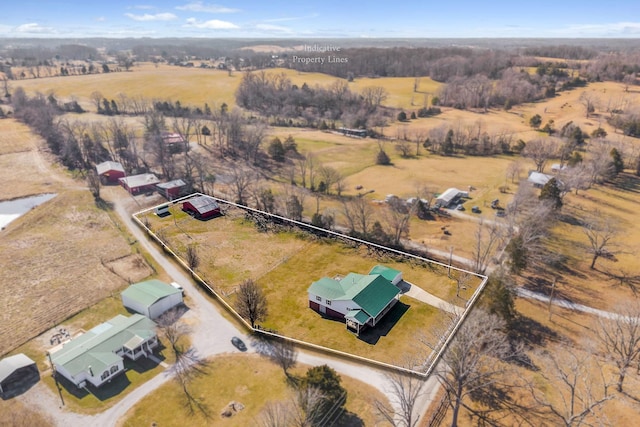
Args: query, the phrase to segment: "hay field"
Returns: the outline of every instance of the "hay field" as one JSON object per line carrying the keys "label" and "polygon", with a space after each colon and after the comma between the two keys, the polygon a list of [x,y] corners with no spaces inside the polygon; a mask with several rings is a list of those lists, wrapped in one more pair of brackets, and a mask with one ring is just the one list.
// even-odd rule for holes
{"label": "hay field", "polygon": [[[55,198],[17,219],[7,227],[0,238],[4,250],[0,254],[0,263],[3,267],[0,291],[0,310],[2,314],[0,325],[0,355],[4,353],[127,285],[127,278],[120,277],[102,264],[131,254],[131,249],[110,220],[109,216],[95,207],[89,191],[70,190],[58,194]],[[133,280],[141,278],[133,276]]]}
{"label": "hay field", "polygon": [[20,81],[13,83],[15,87],[22,86],[28,94],[53,92],[59,98],[69,99],[76,98],[87,108],[94,110],[90,95],[95,91],[100,92],[105,98],[118,100],[119,93],[125,94],[129,97],[141,96],[151,99],[179,101],[184,105],[204,106],[207,102],[211,108],[226,103],[230,106],[235,105],[234,93],[242,77],[242,73],[234,73],[230,77],[226,71],[161,65],[144,64],[135,67],[129,72],[116,72],[83,76],[53,77]]}
{"label": "hay field", "polygon": [[97,208],[83,181],[75,181],[42,150],[42,141],[31,133],[27,127],[12,119],[0,120],[0,181],[4,184],[0,199],[11,199],[46,193],[56,193],[56,197],[13,221],[0,232],[0,263],[2,270],[0,281],[0,355],[7,352],[87,307],[92,305],[127,284],[127,279],[138,280],[150,274],[149,268],[144,261],[132,255],[132,249],[107,213]]}
{"label": "hay field", "polygon": [[[93,110],[91,95],[94,91],[99,91],[105,98],[118,100],[118,95],[122,93],[130,97],[142,96],[151,99],[180,101],[183,105],[193,105],[202,106],[206,103],[213,108],[224,103],[231,107],[235,106],[235,92],[242,79],[243,72],[233,72],[230,76],[227,71],[221,70],[182,67],[159,64],[142,63],[133,67],[131,71],[78,76],[52,77],[20,80],[12,83],[12,87],[22,87],[29,95],[39,92],[44,94],[53,93],[60,99],[76,99],[87,108]],[[396,108],[410,108],[413,102],[417,110],[424,104],[424,94],[437,92],[441,85],[425,76],[420,79],[419,93],[413,93],[414,78],[358,78],[348,86],[354,92],[359,92],[367,86],[383,86],[390,94],[383,105]],[[340,78],[320,73],[304,73],[288,69],[271,69],[267,73],[285,73],[298,87],[305,83],[311,86],[318,85],[327,86]]]}

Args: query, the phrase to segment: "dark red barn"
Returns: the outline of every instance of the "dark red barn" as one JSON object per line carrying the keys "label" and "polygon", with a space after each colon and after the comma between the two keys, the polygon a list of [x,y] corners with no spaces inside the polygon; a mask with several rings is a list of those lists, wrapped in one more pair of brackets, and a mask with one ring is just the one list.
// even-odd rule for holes
{"label": "dark red barn", "polygon": [[120,163],[112,161],[106,161],[96,165],[96,169],[97,173],[101,180],[103,184],[112,183],[117,183],[120,178],[125,177],[125,171],[123,167]]}
{"label": "dark red barn", "polygon": [[184,181],[180,179],[176,179],[168,182],[157,184],[156,187],[157,191],[167,199],[169,200],[173,200],[188,194],[188,186]]}
{"label": "dark red barn", "polygon": [[220,206],[212,197],[201,195],[185,200],[182,204],[182,210],[190,214],[199,219],[207,219],[220,214]]}

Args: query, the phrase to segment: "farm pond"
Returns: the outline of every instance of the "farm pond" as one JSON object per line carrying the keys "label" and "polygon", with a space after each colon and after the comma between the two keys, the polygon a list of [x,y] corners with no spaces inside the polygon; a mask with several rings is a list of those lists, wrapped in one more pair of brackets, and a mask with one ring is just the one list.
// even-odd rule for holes
{"label": "farm pond", "polygon": [[11,222],[27,212],[45,202],[50,200],[57,195],[54,193],[48,193],[39,195],[26,197],[7,201],[0,202],[0,229],[3,229]]}

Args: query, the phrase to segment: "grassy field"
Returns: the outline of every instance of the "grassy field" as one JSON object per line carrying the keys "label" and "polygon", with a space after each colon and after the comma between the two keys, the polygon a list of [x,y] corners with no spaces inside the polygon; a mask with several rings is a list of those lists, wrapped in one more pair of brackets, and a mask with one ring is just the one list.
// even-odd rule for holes
{"label": "grassy field", "polygon": [[[143,261],[138,268],[133,260],[126,276],[121,277],[109,268],[109,262],[131,255],[131,248],[121,236],[107,214],[95,207],[92,196],[88,191],[68,190],[11,223],[3,233],[2,239],[5,250],[0,253],[0,263],[3,269],[0,304],[2,315],[0,330],[0,355],[5,352],[120,289],[128,283],[128,278],[136,282],[151,273]],[[26,306],[29,314],[24,316]]]}
{"label": "grassy field", "polygon": [[[230,304],[234,304],[236,287],[245,279],[252,278],[263,288],[268,301],[269,315],[261,325],[287,336],[320,345],[389,363],[397,361],[398,355],[411,352],[414,346],[413,338],[431,325],[437,325],[443,314],[440,310],[405,295],[379,326],[357,337],[347,332],[343,323],[323,319],[309,307],[307,290],[311,283],[323,277],[343,276],[350,272],[366,273],[375,265],[379,263],[401,270],[405,280],[454,304],[462,304],[455,294],[455,285],[441,268],[432,269],[375,257],[362,248],[357,249],[338,243],[315,241],[305,234],[258,232],[252,223],[244,219],[241,212],[231,208],[225,216],[203,222],[192,219],[175,206],[171,208],[173,215],[161,219],[152,214],[145,216],[152,230],[160,234],[165,241],[184,258],[186,245],[195,245],[202,260],[198,271]],[[469,297],[479,283],[469,285],[463,296]]]}
{"label": "grassy field", "polygon": [[10,199],[45,193],[55,193],[57,197],[28,212],[8,225],[0,235],[2,275],[0,282],[0,305],[2,325],[0,329],[0,354],[3,354],[87,307],[94,304],[127,284],[129,279],[135,281],[152,274],[146,262],[136,255],[108,213],[96,207],[92,197],[82,181],[73,179],[41,151],[41,141],[31,133],[27,127],[11,119],[0,120],[0,179],[3,183],[2,199]]}
{"label": "grassy field", "polygon": [[[104,97],[118,101],[118,94],[125,94],[129,97],[143,96],[150,99],[171,100],[179,100],[184,105],[204,106],[207,102],[210,107],[219,106],[225,103],[230,107],[235,106],[235,91],[241,81],[243,73],[234,71],[230,76],[227,71],[173,66],[162,64],[141,63],[133,67],[131,71],[68,77],[51,77],[21,80],[11,84],[15,87],[23,87],[28,94],[39,92],[45,94],[53,92],[58,98],[65,99],[76,98],[84,107],[94,110],[90,95],[95,91],[100,92]],[[384,79],[360,78],[349,84],[352,92],[359,92],[364,88],[370,86],[383,86],[389,94],[384,104],[396,108],[422,108],[425,94],[436,93],[441,85],[427,77],[421,77],[417,94],[413,92],[414,78],[388,78]],[[311,86],[319,85],[324,86],[332,83],[339,78],[319,73],[304,73],[286,69],[274,69],[267,72],[286,74],[294,84],[301,86],[304,82]]]}
{"label": "grassy field", "polygon": [[[205,375],[195,379],[191,386],[193,395],[202,400],[209,412],[209,417],[205,417],[200,411],[190,415],[184,403],[184,397],[177,383],[169,382],[142,400],[130,410],[121,423],[124,427],[156,424],[161,425],[179,425],[186,424],[194,426],[223,425],[229,427],[255,425],[260,412],[267,402],[286,401],[292,392],[281,369],[266,359],[255,355],[242,355],[240,356],[222,356],[209,360],[209,366]],[[376,422],[375,413],[371,402],[375,398],[384,399],[381,393],[372,387],[349,377],[342,377],[342,384],[348,394],[346,409],[360,418],[364,426],[383,425]],[[235,401],[244,405],[244,409],[237,412],[230,418],[224,418],[220,415],[228,404]],[[297,376],[302,376],[308,367],[298,366],[290,372]],[[161,399],[162,405],[156,404]]]}

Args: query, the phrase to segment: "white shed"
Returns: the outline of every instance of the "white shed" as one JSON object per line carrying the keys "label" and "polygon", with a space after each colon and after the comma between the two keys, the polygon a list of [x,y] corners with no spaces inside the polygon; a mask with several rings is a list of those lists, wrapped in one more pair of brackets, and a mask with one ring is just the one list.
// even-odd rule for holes
{"label": "white shed", "polygon": [[123,305],[127,308],[143,315],[151,319],[155,319],[168,310],[182,303],[183,299],[182,292],[174,287],[159,280],[154,279],[130,285],[126,290],[121,293]]}

